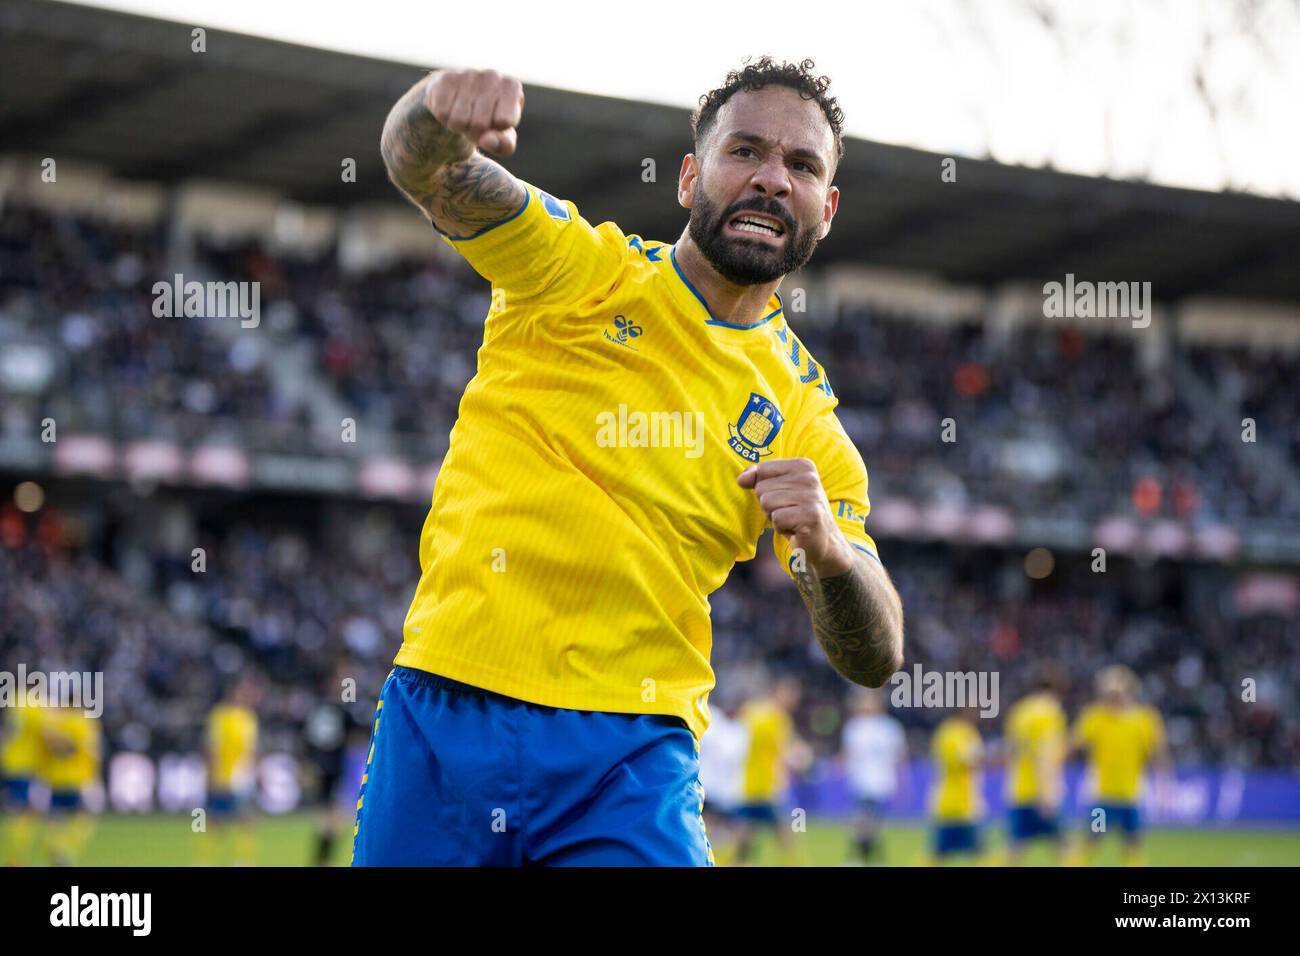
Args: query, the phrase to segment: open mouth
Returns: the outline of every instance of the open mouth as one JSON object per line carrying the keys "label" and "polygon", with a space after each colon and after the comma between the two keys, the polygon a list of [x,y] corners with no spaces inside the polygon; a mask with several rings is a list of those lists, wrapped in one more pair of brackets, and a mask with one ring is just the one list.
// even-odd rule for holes
{"label": "open mouth", "polygon": [[734,217],[728,224],[728,228],[733,232],[739,233],[749,236],[758,236],[773,240],[781,239],[784,235],[786,230],[784,224],[777,218],[769,215],[749,212],[743,212]]}

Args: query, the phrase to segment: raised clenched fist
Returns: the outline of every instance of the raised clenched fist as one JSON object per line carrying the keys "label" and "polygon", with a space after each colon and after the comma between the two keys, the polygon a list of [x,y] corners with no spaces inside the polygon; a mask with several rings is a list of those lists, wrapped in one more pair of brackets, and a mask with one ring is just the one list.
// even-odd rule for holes
{"label": "raised clenched fist", "polygon": [[425,103],[431,114],[445,127],[464,136],[479,149],[501,156],[510,156],[516,151],[517,130],[525,100],[521,81],[492,70],[443,70],[432,73],[426,81]]}

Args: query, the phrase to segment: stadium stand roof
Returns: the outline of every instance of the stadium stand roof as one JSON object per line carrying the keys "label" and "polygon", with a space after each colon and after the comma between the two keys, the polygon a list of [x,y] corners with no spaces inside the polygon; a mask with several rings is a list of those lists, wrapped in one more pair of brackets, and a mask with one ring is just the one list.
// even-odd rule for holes
{"label": "stadium stand roof", "polygon": [[[399,200],[383,173],[376,144],[389,105],[421,74],[417,67],[208,29],[205,54],[191,52],[191,25],[60,3],[7,0],[0,13],[0,149],[102,163],[120,177],[173,183],[201,177],[271,187],[298,201],[336,205]],[[844,193],[833,232],[819,250],[818,262],[845,261],[930,272],[955,282],[994,286],[1004,281],[1060,278],[1069,271],[1079,279],[1151,281],[1154,296],[1166,302],[1206,293],[1300,302],[1300,203],[1241,194],[1217,194],[1087,177],[959,158],[956,183],[941,182],[939,154],[851,139],[836,181]],[[516,174],[576,203],[593,223],[613,218],[628,232],[672,241],[686,220],[674,197],[679,160],[690,148],[688,110],[530,86],[518,154],[508,164]],[[357,160],[357,182],[342,183],[339,166],[346,156]],[[656,160],[656,182],[642,182],[645,158]]]}

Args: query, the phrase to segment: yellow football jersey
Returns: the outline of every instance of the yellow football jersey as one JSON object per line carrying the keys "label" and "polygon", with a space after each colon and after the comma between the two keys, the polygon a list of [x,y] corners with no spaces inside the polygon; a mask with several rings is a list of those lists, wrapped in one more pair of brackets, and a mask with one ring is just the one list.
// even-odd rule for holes
{"label": "yellow football jersey", "polygon": [[80,709],[51,707],[45,709],[40,721],[42,738],[44,743],[39,772],[40,777],[52,791],[80,790],[95,779],[99,775],[101,755],[101,726],[98,720],[85,715]]}
{"label": "yellow football jersey", "polygon": [[249,708],[221,703],[210,714],[208,731],[210,790],[227,791],[244,786],[251,778],[256,747],[258,727],[256,715]]}
{"label": "yellow football jersey", "polygon": [[785,750],[793,734],[793,723],[786,712],[767,701],[756,701],[743,708],[740,718],[748,732],[749,746],[744,766],[742,796],[744,803],[773,803],[784,789],[786,784]]}
{"label": "yellow football jersey", "polygon": [[[611,222],[590,226],[573,206],[527,185],[527,199],[515,216],[467,239],[444,238],[494,287],[476,374],[465,390],[420,540],[421,579],[407,616],[397,662],[530,702],[571,709],[676,715],[698,736],[706,730],[711,687],[709,594],[722,585],[735,562],[752,558],[767,521],[753,492],[736,486],[736,476],[757,461],[805,456],[816,463],[839,527],[850,543],[875,557],[876,549],[864,526],[869,508],[865,465],[834,414],[836,402],[823,370],[788,327],[779,295],[773,295],[761,324],[747,329],[716,320],[678,268],[672,246],[625,235]],[[777,534],[775,550],[785,565],[791,546]]]}
{"label": "yellow football jersey", "polygon": [[932,799],[932,812],[937,820],[945,822],[974,822],[983,812],[980,765],[983,747],[979,732],[967,722],[954,717],[944,720],[935,731],[931,747],[936,776],[936,783]]}
{"label": "yellow football jersey", "polygon": [[5,709],[5,723],[0,729],[0,778],[17,779],[29,779],[36,775],[40,764],[44,747],[41,732],[42,707],[23,706]]}
{"label": "yellow football jersey", "polygon": [[1136,805],[1141,795],[1142,775],[1148,762],[1164,741],[1164,727],[1159,713],[1153,707],[1139,706],[1117,709],[1101,704],[1094,704],[1086,708],[1077,721],[1074,731],[1075,741],[1087,749],[1090,772],[1095,776],[1096,796],[1097,800]]}
{"label": "yellow football jersey", "polygon": [[[1011,762],[1007,780],[1007,800],[1012,807],[1037,803],[1046,794],[1061,794],[1060,773],[1065,754],[1067,723],[1065,714],[1059,703],[1051,695],[1036,693],[1019,700],[1008,712],[1006,736]],[[1050,767],[1051,779],[1040,779],[1045,764]]]}

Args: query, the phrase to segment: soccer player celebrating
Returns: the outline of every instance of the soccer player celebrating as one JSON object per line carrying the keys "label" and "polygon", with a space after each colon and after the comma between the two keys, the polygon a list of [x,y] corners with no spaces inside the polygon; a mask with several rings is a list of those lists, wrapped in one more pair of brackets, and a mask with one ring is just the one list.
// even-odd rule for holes
{"label": "soccer player celebrating", "polygon": [[932,796],[932,811],[934,823],[932,853],[934,862],[948,862],[955,856],[963,854],[977,855],[980,851],[979,820],[983,813],[982,783],[983,745],[978,729],[979,709],[972,707],[959,709],[936,728],[931,744],[936,780]]}
{"label": "soccer player celebrating", "polygon": [[879,834],[880,818],[898,791],[899,780],[905,780],[907,752],[905,732],[901,723],[886,712],[884,693],[878,690],[861,689],[853,697],[854,716],[845,723],[842,734],[842,752],[849,784],[858,806],[854,827],[855,848],[863,864],[884,859]]}
{"label": "soccer player celebrating", "polygon": [[1123,833],[1125,865],[1141,865],[1141,822],[1139,810],[1143,775],[1148,765],[1155,767],[1163,780],[1170,772],[1172,764],[1168,753],[1162,720],[1157,710],[1138,702],[1140,683],[1132,670],[1122,665],[1114,665],[1099,671],[1095,683],[1098,699],[1080,714],[1073,730],[1073,748],[1087,754],[1089,776],[1094,786],[1093,803],[1089,810],[1089,837],[1083,846],[1083,863],[1091,863],[1103,834],[1116,827]]}
{"label": "soccer player celebrating", "polygon": [[1008,862],[1015,866],[1021,861],[1026,843],[1034,839],[1049,838],[1053,841],[1059,858],[1064,849],[1058,817],[1063,791],[1062,771],[1067,747],[1067,720],[1059,698],[1065,685],[1063,672],[1055,665],[1044,665],[1037,676],[1036,690],[1013,705],[1008,712],[1006,723],[1006,756],[1010,764],[1007,780],[1007,802],[1009,809],[1009,839]]}
{"label": "soccer player celebrating", "polygon": [[401,97],[386,121],[380,148],[391,179],[493,288],[476,375],[465,390],[421,537],[421,574],[392,672],[381,693],[353,847],[356,864],[709,864],[711,855],[700,814],[696,741],[709,723],[711,637],[708,598],[771,525],[777,553],[809,608],[814,632],[832,665],[850,681],[878,687],[902,664],[902,606],[864,526],[868,508],[866,467],[837,419],[825,370],[808,354],[789,325],[777,290],[784,276],[806,263],[831,226],[840,196],[832,181],[842,153],[840,110],[808,63],[779,65],[764,57],[706,96],[694,119],[695,151],[682,159],[677,193],[690,221],[674,245],[625,234],[611,221],[592,227],[573,205],[515,177],[485,153],[513,154],[525,99],[520,82],[492,71],[454,70],[432,72]]}

